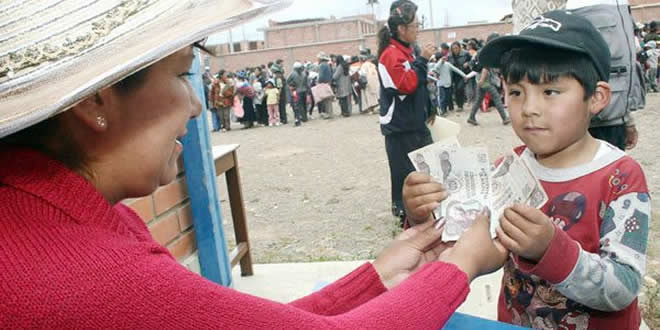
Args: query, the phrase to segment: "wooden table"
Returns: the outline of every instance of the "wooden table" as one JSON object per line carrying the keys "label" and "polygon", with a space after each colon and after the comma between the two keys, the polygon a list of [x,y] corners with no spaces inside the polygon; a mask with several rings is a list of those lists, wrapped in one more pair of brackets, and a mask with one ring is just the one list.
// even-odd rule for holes
{"label": "wooden table", "polygon": [[246,219],[246,215],[242,191],[237,155],[238,144],[214,146],[212,150],[216,171],[216,176],[225,174],[231,211],[236,242],[236,248],[229,253],[232,268],[236,266],[240,261],[241,273],[242,276],[249,276],[253,275],[252,263],[250,249]]}

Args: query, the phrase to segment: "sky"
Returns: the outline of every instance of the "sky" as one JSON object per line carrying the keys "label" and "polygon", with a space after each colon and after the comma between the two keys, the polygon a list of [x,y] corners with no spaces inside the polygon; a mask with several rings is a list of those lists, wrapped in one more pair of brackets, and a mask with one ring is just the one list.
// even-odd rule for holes
{"label": "sky", "polygon": [[[294,0],[291,6],[276,13],[263,17],[257,18],[245,24],[236,27],[231,30],[231,35],[234,42],[242,40],[263,40],[263,32],[257,29],[267,27],[269,19],[280,21],[314,18],[328,18],[333,15],[338,18],[362,14],[368,14],[372,12],[371,6],[367,5],[367,0]],[[447,19],[449,25],[463,25],[473,21],[484,21],[493,22],[498,21],[507,14],[511,13],[511,0],[413,0],[419,7],[418,14],[420,21],[424,19],[426,28],[445,26]],[[378,19],[387,19],[389,7],[394,0],[380,0],[378,5],[373,6]],[[212,44],[223,43],[229,41],[229,31],[212,35],[208,41]],[[433,19],[433,24],[431,27],[431,15]]]}

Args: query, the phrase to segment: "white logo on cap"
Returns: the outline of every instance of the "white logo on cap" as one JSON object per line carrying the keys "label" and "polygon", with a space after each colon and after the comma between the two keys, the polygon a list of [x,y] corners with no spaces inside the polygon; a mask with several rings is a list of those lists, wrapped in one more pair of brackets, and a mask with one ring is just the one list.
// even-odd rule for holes
{"label": "white logo on cap", "polygon": [[547,18],[541,15],[533,20],[532,23],[522,30],[532,30],[537,28],[538,27],[544,27],[549,28],[556,32],[558,32],[560,29],[562,25],[561,23],[555,20]]}

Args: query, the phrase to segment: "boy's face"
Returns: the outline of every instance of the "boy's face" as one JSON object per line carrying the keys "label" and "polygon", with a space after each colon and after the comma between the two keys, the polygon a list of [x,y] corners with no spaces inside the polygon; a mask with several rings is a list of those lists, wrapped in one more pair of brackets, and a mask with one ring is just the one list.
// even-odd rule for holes
{"label": "boy's face", "polygon": [[592,107],[589,100],[584,100],[584,89],[578,81],[571,77],[559,77],[556,81],[539,84],[532,84],[526,78],[515,84],[507,84],[508,92],[507,98],[514,130],[517,135],[537,157],[548,157],[572,150],[588,136],[587,132],[592,114]]}

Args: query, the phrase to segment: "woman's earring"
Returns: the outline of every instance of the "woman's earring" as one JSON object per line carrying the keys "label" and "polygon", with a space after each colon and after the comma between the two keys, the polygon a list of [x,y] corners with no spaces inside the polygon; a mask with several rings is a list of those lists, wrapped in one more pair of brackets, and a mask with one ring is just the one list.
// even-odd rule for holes
{"label": "woman's earring", "polygon": [[96,121],[97,119],[97,125],[102,128],[105,128],[107,125],[106,119],[102,116],[97,116]]}

